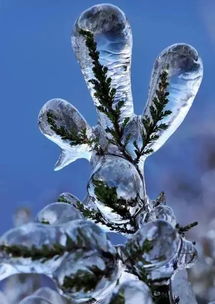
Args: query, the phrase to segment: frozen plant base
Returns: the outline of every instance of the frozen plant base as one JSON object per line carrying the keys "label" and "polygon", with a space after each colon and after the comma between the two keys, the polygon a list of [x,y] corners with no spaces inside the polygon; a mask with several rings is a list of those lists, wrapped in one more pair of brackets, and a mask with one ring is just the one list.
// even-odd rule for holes
{"label": "frozen plant base", "polygon": [[[130,304],[140,303],[145,304],[189,304],[196,304],[186,276],[180,277],[180,274],[193,265],[197,255],[194,245],[185,239],[185,232],[195,224],[182,227],[178,226],[173,210],[167,206],[163,193],[154,202],[147,197],[143,170],[146,158],[161,147],[181,124],[190,108],[200,85],[203,73],[202,62],[194,48],[186,44],[175,44],[163,50],[156,60],[153,68],[147,103],[142,115],[134,115],[130,78],[132,39],[131,29],[126,17],[120,9],[110,4],[99,4],[84,11],[75,23],[72,39],[72,45],[97,111],[98,117],[98,124],[92,128],[74,106],[62,99],[52,99],[43,106],[39,115],[39,128],[45,136],[60,146],[62,152],[54,170],[59,170],[79,158],[87,158],[92,166],[92,172],[87,188],[87,193],[83,202],[69,193],[62,193],[57,201],[45,207],[37,216],[35,222],[10,230],[0,238],[0,279],[15,273],[43,273],[52,279],[63,298],[49,290],[40,290],[19,304],[53,304],[68,301],[75,303]],[[123,234],[128,240],[124,245],[113,246],[106,235],[110,230]],[[180,290],[182,281],[186,296]]]}

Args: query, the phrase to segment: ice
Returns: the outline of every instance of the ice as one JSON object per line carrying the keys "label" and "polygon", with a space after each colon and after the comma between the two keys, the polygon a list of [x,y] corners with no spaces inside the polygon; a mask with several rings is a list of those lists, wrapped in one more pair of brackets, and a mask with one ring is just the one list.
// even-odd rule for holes
{"label": "ice", "polygon": [[36,218],[36,221],[41,223],[53,225],[57,225],[65,223],[71,221],[83,218],[83,217],[78,209],[74,207],[74,206],[67,203],[59,202],[55,202],[57,203],[52,203],[43,208],[38,214]]}
{"label": "ice", "polygon": [[[15,273],[40,273],[45,274],[51,277],[56,268],[60,265],[64,257],[67,253],[75,250],[78,248],[92,249],[92,248],[115,254],[115,250],[108,239],[105,233],[96,225],[90,221],[80,220],[74,220],[65,224],[53,226],[44,224],[30,223],[10,230],[3,235],[0,239],[0,248],[1,250],[0,263],[2,263],[1,272],[1,279]],[[7,248],[13,248],[13,254],[7,252]],[[40,252],[43,252],[42,256]],[[53,252],[50,255],[49,252]]]}
{"label": "ice", "polygon": [[77,197],[72,194],[68,192],[64,192],[60,194],[57,200],[58,202],[62,202],[70,204],[74,206],[78,206],[77,205],[80,200]]}
{"label": "ice", "polygon": [[179,244],[179,238],[174,228],[168,223],[161,220],[157,220],[143,225],[134,235],[133,237],[129,239],[124,248],[122,246],[122,253],[123,259],[131,271],[133,273],[141,277],[144,269],[147,271],[151,271],[169,263],[176,255],[178,250]]}
{"label": "ice", "polygon": [[39,289],[33,294],[36,296],[41,297],[45,299],[50,301],[53,304],[66,304],[66,300],[58,294],[58,292],[48,287],[43,287]]}
{"label": "ice", "polygon": [[[76,108],[66,101],[59,98],[48,100],[42,108],[39,114],[39,127],[42,133],[49,139],[57,144],[62,149],[62,153],[59,158],[56,164],[55,170],[59,170],[66,166],[77,159],[81,158],[85,158],[90,161],[91,153],[91,148],[87,141],[92,139],[92,131],[88,124]],[[53,121],[55,125],[53,130]]]}
{"label": "ice", "polygon": [[83,249],[80,249],[75,252],[67,256],[61,265],[54,274],[54,278],[56,282],[60,292],[65,296],[72,300],[76,303],[80,303],[89,300],[93,298],[98,300],[104,298],[116,284],[118,278],[120,274],[118,262],[112,255],[99,251],[95,250],[87,251]]}
{"label": "ice", "polygon": [[[108,68],[108,77],[111,77],[111,87],[116,89],[114,104],[116,106],[120,100],[126,102],[122,108],[121,121],[123,121],[125,117],[130,117],[133,113],[133,106],[131,89],[130,78],[131,51],[132,49],[132,35],[130,26],[124,13],[118,7],[108,4],[100,4],[92,7],[83,12],[76,22],[75,25],[72,38],[72,43],[73,49],[80,64],[82,72],[93,99],[96,106],[99,105],[99,101],[94,95],[95,92],[88,80],[95,79],[93,72],[93,65],[87,48],[85,44],[85,38],[80,33],[80,29],[88,31],[92,33],[97,44],[97,50],[99,53],[99,59],[100,63]],[[104,114],[98,113],[101,124],[104,128],[109,125],[107,118]]]}
{"label": "ice", "polygon": [[197,251],[193,243],[183,238],[181,240],[180,250],[179,248],[177,263],[178,269],[181,269],[188,268],[192,267],[195,262],[196,262],[198,255]]}
{"label": "ice", "polygon": [[20,302],[18,303],[21,304],[53,304],[53,303],[47,300],[42,297],[36,296],[30,296],[24,299]]}
{"label": "ice", "polygon": [[8,300],[4,294],[5,293],[0,292],[0,303],[3,304],[10,304],[8,301]]}
{"label": "ice", "polygon": [[132,216],[143,206],[143,185],[139,174],[135,167],[129,162],[121,157],[113,156],[105,156],[100,161],[95,168],[88,185],[88,191],[89,195],[95,203],[103,215],[104,218],[113,223],[120,224],[126,223],[130,221]]}
{"label": "ice", "polygon": [[[125,145],[126,146],[126,150],[132,158],[132,159],[136,159],[137,156],[135,152],[136,148],[134,144],[134,142],[136,142],[136,146],[140,149],[142,148],[143,144],[143,140],[142,135],[144,131],[142,120],[142,117],[137,115],[134,115],[129,121],[124,129],[123,133],[123,137],[122,141]],[[140,169],[143,170],[143,166],[141,167],[140,165]],[[129,135],[129,140],[127,140],[127,139]]]}
{"label": "ice", "polygon": [[125,282],[115,289],[112,297],[108,303],[109,304],[138,304],[136,303],[143,304],[153,304],[151,293],[148,287],[144,282],[135,280],[130,280],[126,282]]}
{"label": "ice", "polygon": [[41,279],[39,275],[35,274],[16,274],[11,276],[5,281],[3,290],[5,295],[7,298],[9,303],[11,304],[15,304],[19,303],[20,300],[30,295],[35,292],[35,290],[39,288],[41,283],[40,279]]}
{"label": "ice", "polygon": [[172,208],[166,205],[162,204],[160,205],[155,207],[148,215],[149,219],[147,220],[152,221],[157,219],[162,220],[163,220],[167,222],[173,226],[174,229],[176,227],[177,221],[174,213]]}
{"label": "ice", "polygon": [[[55,268],[59,266],[62,260],[63,255],[55,256],[46,258],[38,256],[34,251],[37,250],[46,251],[47,248],[53,248],[55,244],[64,245],[66,240],[64,231],[58,227],[34,223],[30,223],[10,230],[3,235],[0,239],[0,262],[3,264],[12,266],[11,273],[7,272],[8,276],[14,273],[36,273],[45,274],[51,277],[53,272]],[[7,253],[7,250],[4,248],[13,248],[14,254]],[[3,272],[2,276],[5,277],[5,272]],[[30,257],[34,254],[34,258]],[[21,249],[19,251],[17,247]],[[15,268],[16,272],[13,272]]]}
{"label": "ice", "polygon": [[174,276],[172,279],[171,287],[172,289],[172,293],[175,298],[179,297],[180,301],[179,300],[179,304],[197,304],[194,294],[192,290],[191,285],[188,279],[187,271],[185,270],[183,271],[178,271]]}
{"label": "ice", "polygon": [[156,91],[158,87],[159,77],[164,70],[167,70],[169,75],[168,78],[169,85],[167,89],[169,93],[168,99],[169,101],[165,109],[166,110],[171,110],[172,114],[162,119],[159,123],[164,123],[168,125],[167,129],[159,132],[159,138],[149,145],[148,148],[150,148],[154,151],[158,150],[175,131],[183,121],[189,110],[200,86],[203,74],[203,68],[201,59],[195,49],[191,46],[186,44],[181,43],[172,45],[163,50],[156,60],[153,68],[147,104],[144,113],[145,114],[150,116],[150,107],[152,104],[153,99],[156,95]]}

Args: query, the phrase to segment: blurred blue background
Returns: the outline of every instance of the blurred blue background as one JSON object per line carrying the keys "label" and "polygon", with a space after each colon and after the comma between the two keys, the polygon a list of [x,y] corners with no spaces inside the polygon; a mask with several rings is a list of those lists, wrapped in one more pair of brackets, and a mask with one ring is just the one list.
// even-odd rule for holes
{"label": "blurred blue background", "polygon": [[[17,208],[24,206],[30,208],[34,214],[45,205],[54,201],[61,192],[68,191],[81,198],[85,197],[87,183],[91,170],[87,161],[79,160],[59,172],[53,172],[53,166],[59,155],[59,148],[40,134],[37,125],[37,116],[42,105],[48,100],[55,97],[61,97],[75,105],[92,126],[96,123],[95,110],[71,48],[70,37],[74,22],[83,10],[100,2],[89,0],[74,1],[70,0],[0,0],[0,90],[1,103],[0,126],[1,149],[0,166],[0,233],[12,226],[12,217]],[[136,113],[140,115],[145,104],[152,65],[156,57],[164,47],[177,42],[189,43],[197,49],[203,60],[204,66],[204,80],[193,106],[184,122],[167,143],[155,154],[148,159],[146,167],[146,180],[148,192],[151,198],[156,197],[160,191],[165,191],[170,205],[174,208],[179,220],[183,223],[190,221],[199,220],[202,228],[207,223],[209,215],[213,217],[215,170],[215,124],[214,81],[215,59],[215,0],[182,0],[178,1],[166,0],[161,1],[153,0],[140,1],[136,0],[112,0],[111,3],[119,6],[127,15],[132,27],[134,40],[132,73],[133,93]]]}

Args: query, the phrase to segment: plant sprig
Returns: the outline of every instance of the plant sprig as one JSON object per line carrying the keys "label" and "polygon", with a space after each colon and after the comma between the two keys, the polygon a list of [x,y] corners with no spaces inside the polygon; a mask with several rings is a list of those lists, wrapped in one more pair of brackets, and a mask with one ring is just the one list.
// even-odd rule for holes
{"label": "plant sprig", "polygon": [[51,111],[48,111],[47,114],[47,121],[49,124],[52,130],[64,140],[69,140],[71,146],[79,145],[83,144],[87,144],[92,147],[96,142],[96,139],[92,138],[88,138],[87,133],[87,129],[85,128],[81,129],[78,133],[77,131],[72,129],[68,130],[63,126],[58,126],[56,122],[57,118]]}
{"label": "plant sprig", "polygon": [[[136,229],[128,229],[126,224],[124,224],[118,225],[110,222],[103,217],[102,213],[98,210],[91,210],[84,205],[81,201],[77,201],[73,206],[79,210],[85,218],[89,219],[96,223],[99,223],[106,226],[110,228],[110,230],[128,234],[134,234],[136,231]],[[57,201],[66,203],[71,204],[71,202],[65,198],[61,198]]]}
{"label": "plant sprig", "polygon": [[118,147],[121,152],[123,156],[131,162],[133,162],[132,158],[126,151],[125,146],[122,142],[123,131],[129,120],[127,116],[120,125],[121,110],[125,102],[124,100],[118,101],[116,105],[114,104],[116,92],[116,89],[111,87],[112,79],[107,75],[108,71],[107,67],[102,65],[99,61],[99,53],[97,50],[97,44],[92,33],[83,29],[78,32],[85,38],[85,42],[89,52],[89,55],[92,60],[93,67],[94,79],[90,79],[89,82],[92,84],[95,91],[94,95],[97,99],[100,104],[95,107],[102,113],[107,116],[111,123],[112,123],[112,127],[106,127],[106,133],[111,135],[111,138],[108,138],[108,142]]}
{"label": "plant sprig", "polygon": [[15,258],[23,257],[24,258],[30,258],[33,260],[40,260],[43,262],[45,262],[50,259],[64,255],[65,252],[70,252],[75,250],[79,248],[75,242],[67,235],[67,238],[66,243],[64,246],[60,244],[56,243],[49,246],[44,244],[40,247],[42,248],[38,248],[34,245],[30,247],[29,247],[22,245],[0,245],[0,251],[10,255]]}
{"label": "plant sprig", "polygon": [[160,137],[160,131],[168,129],[168,124],[161,122],[163,118],[169,116],[172,112],[169,110],[164,110],[169,101],[168,98],[169,93],[167,89],[169,84],[168,81],[168,68],[165,70],[163,70],[159,77],[158,87],[156,91],[156,95],[153,99],[150,108],[150,115],[146,114],[143,116],[142,121],[144,128],[142,135],[143,145],[141,150],[134,141],[135,151],[137,157],[136,161],[138,161],[142,155],[146,155],[151,153],[154,151],[148,146]]}

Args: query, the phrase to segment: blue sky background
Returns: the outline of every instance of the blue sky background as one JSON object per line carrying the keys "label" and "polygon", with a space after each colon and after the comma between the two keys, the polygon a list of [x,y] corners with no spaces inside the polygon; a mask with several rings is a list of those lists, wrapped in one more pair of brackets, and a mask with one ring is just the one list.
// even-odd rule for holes
{"label": "blue sky background", "polygon": [[[40,133],[37,126],[37,116],[42,105],[48,100],[55,97],[61,97],[75,105],[92,126],[96,123],[95,110],[71,48],[70,36],[74,22],[83,10],[101,2],[89,0],[74,1],[69,0],[0,0],[0,95],[1,99],[0,130],[1,145],[0,154],[0,233],[12,226],[12,216],[17,208],[21,206],[31,207],[33,214],[47,204],[54,201],[58,194],[67,190],[82,199],[86,192],[86,186],[91,169],[86,160],[79,160],[59,172],[53,172],[53,166],[59,154],[59,148]],[[212,151],[215,134],[214,72],[215,68],[215,0],[182,0],[178,1],[166,0],[161,1],[155,0],[112,0],[111,3],[119,6],[127,15],[132,27],[134,40],[132,74],[134,100],[136,113],[141,114],[147,97],[147,91],[153,62],[162,49],[171,44],[181,42],[189,43],[197,49],[203,60],[205,73],[203,83],[192,108],[183,124],[159,152],[149,158],[146,168],[147,186],[150,197],[154,197],[161,191],[165,189],[169,204],[173,205],[180,220],[187,218],[198,219],[195,202],[195,195],[202,186],[202,175],[205,171],[205,159],[207,159],[207,149],[203,146],[206,141]],[[192,189],[178,188],[178,180],[183,184],[186,179],[185,188],[189,185]],[[198,193],[198,206],[202,202]]]}

